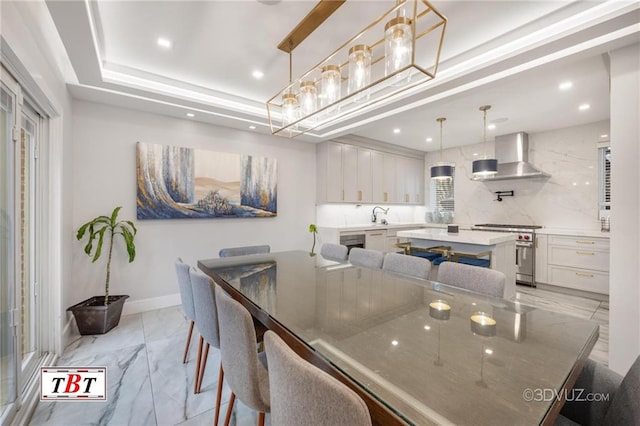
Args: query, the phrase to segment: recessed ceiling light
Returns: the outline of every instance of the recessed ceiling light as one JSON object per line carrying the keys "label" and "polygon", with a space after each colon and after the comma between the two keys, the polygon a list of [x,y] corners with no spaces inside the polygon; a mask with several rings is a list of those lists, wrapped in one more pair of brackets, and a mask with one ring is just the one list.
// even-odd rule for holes
{"label": "recessed ceiling light", "polygon": [[434,140],[430,137],[428,137],[427,139],[426,137],[426,142],[431,142]]}
{"label": "recessed ceiling light", "polygon": [[607,138],[610,136],[607,134],[602,134],[601,133],[600,138]]}
{"label": "recessed ceiling light", "polygon": [[488,130],[494,130],[496,127],[496,125],[494,124],[489,124],[487,127]]}
{"label": "recessed ceiling light", "polygon": [[396,129],[393,129],[393,132],[394,134],[398,134],[402,131],[398,128],[394,128]]}
{"label": "recessed ceiling light", "polygon": [[573,83],[570,81],[567,81],[560,83],[558,87],[561,90],[567,90],[573,87]]}
{"label": "recessed ceiling light", "polygon": [[390,343],[392,343],[392,345],[397,346],[399,342],[396,340],[394,340]]}
{"label": "recessed ceiling light", "polygon": [[578,109],[581,111],[585,111],[589,109],[590,109],[590,105],[588,104],[583,104],[578,107]]}
{"label": "recessed ceiling light", "polygon": [[249,129],[254,130],[256,129],[256,126],[252,125],[251,126],[250,124]]}
{"label": "recessed ceiling light", "polygon": [[187,113],[186,116],[191,118],[195,117],[195,114],[193,113]]}
{"label": "recessed ceiling light", "polygon": [[166,49],[170,49],[172,46],[172,41],[166,38],[160,37],[157,40],[157,44],[158,46]]}
{"label": "recessed ceiling light", "polygon": [[252,76],[256,79],[262,79],[264,77],[264,73],[262,71],[258,70],[254,70],[252,73]]}
{"label": "recessed ceiling light", "polygon": [[476,153],[473,153],[473,156],[477,156],[480,154]]}

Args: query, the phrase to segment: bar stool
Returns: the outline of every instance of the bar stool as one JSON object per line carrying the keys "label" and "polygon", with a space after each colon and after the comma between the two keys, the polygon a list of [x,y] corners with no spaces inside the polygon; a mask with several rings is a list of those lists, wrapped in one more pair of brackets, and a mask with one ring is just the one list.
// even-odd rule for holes
{"label": "bar stool", "polygon": [[491,251],[478,253],[465,253],[456,251],[452,253],[452,261],[458,263],[487,268],[491,268],[492,253]]}

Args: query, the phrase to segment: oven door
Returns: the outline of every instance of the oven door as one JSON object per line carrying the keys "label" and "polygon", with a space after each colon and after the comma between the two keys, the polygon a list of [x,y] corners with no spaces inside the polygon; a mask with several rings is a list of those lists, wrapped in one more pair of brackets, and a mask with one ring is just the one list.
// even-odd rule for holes
{"label": "oven door", "polygon": [[516,242],[516,282],[533,286],[535,286],[533,275],[534,273],[534,248],[532,243]]}

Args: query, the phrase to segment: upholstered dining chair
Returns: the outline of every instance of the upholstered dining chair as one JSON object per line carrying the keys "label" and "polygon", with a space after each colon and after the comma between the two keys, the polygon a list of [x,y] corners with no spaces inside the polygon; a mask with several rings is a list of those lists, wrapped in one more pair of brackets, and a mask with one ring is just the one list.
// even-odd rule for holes
{"label": "upholstered dining chair", "polygon": [[219,257],[226,257],[246,255],[255,254],[265,254],[270,253],[270,245],[256,245],[254,246],[249,246],[228,248],[224,248],[219,251]]}
{"label": "upholstered dining chair", "polygon": [[321,248],[320,254],[324,258],[329,260],[346,261],[348,258],[348,248],[344,245],[335,244],[329,243],[324,243]]}
{"label": "upholstered dining chair", "polygon": [[[210,345],[220,349],[220,344],[218,318],[215,298],[214,283],[211,278],[194,268],[190,268],[189,273],[192,285],[196,317],[196,324],[201,335],[198,348],[198,357],[196,365],[196,375],[194,387],[194,393],[199,393],[201,388],[203,378],[206,367]],[[223,383],[224,377],[224,371],[221,363],[219,370],[217,388],[215,414],[214,424],[217,425],[219,417]],[[204,342],[206,345],[203,353],[202,351]]]}
{"label": "upholstered dining chair", "polygon": [[[572,425],[640,425],[640,356],[638,356],[624,377],[603,365],[589,359],[575,383],[575,397],[567,399],[555,424],[563,426]],[[597,392],[602,398],[595,398]],[[582,397],[578,399],[578,391]]]}
{"label": "upholstered dining chair", "polygon": [[269,366],[269,377],[271,400],[271,421],[273,425],[300,425],[333,426],[337,425],[366,426],[371,425],[371,419],[367,406],[359,396],[345,385],[321,370],[299,357],[274,331],[267,331],[264,337],[265,349]]}
{"label": "upholstered dining chair", "polygon": [[490,269],[447,261],[439,265],[437,280],[442,283],[466,289],[494,297],[503,298],[506,280],[506,276],[502,272]]}
{"label": "upholstered dining chair", "polygon": [[431,269],[431,262],[424,258],[396,253],[387,253],[384,257],[382,269],[386,271],[397,273],[424,279],[428,279]]}
{"label": "upholstered dining chair", "polygon": [[382,268],[384,256],[382,252],[375,250],[369,249],[365,249],[356,247],[351,249],[348,259],[351,264],[358,266],[362,266],[375,269],[379,269]]}
{"label": "upholstered dining chair", "polygon": [[256,335],[251,315],[246,308],[226,294],[220,286],[216,285],[215,289],[219,323],[221,362],[227,377],[227,383],[232,391],[228,406],[224,425],[228,426],[233,409],[236,397],[244,404],[259,412],[258,426],[264,426],[265,414],[270,411],[270,400],[269,381],[266,357],[264,352],[259,355],[256,349]]}
{"label": "upholstered dining chair", "polygon": [[189,323],[188,332],[183,357],[183,363],[187,362],[188,353],[195,323],[195,310],[192,289],[191,281],[189,273],[190,266],[182,261],[182,259],[178,257],[176,261],[174,262],[177,275],[180,293],[182,308],[184,314]]}

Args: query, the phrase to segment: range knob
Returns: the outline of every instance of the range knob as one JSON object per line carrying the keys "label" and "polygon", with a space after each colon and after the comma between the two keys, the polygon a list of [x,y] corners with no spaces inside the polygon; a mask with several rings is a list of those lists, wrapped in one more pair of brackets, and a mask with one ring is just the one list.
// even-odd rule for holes
{"label": "range knob", "polygon": [[522,240],[523,239],[523,235],[519,234],[517,238],[519,239],[517,240]]}
{"label": "range knob", "polygon": [[525,235],[524,238],[526,240],[530,240],[531,237],[529,235]]}

